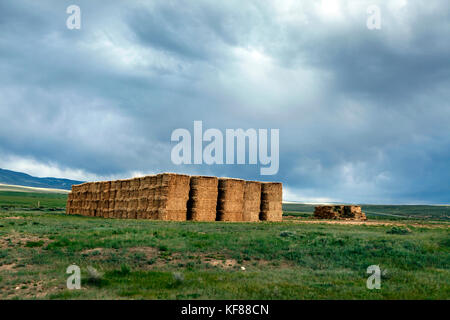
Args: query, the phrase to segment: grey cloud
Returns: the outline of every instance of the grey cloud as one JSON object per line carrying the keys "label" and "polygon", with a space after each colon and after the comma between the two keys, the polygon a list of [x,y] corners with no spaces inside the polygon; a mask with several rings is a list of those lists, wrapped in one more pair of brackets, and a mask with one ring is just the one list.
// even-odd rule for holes
{"label": "grey cloud", "polygon": [[[350,15],[342,22],[328,22],[317,16],[313,3],[301,3],[299,15],[290,18],[282,15],[297,14],[296,9],[280,13],[277,3],[262,1],[228,1],[220,4],[207,1],[192,2],[158,1],[150,3],[117,1],[107,5],[98,1],[79,1],[82,12],[82,30],[72,31],[65,29],[66,7],[72,2],[33,1],[13,1],[0,3],[0,156],[30,157],[44,163],[53,162],[65,168],[81,169],[100,175],[126,175],[131,172],[175,171],[283,181],[289,190],[294,190],[297,200],[304,198],[326,198],[357,202],[449,202],[447,181],[450,177],[448,167],[450,142],[448,138],[449,114],[449,11],[447,1],[435,1],[431,9],[426,1],[408,2],[401,21],[383,2],[377,1],[383,9],[383,29],[373,33],[365,28],[365,11],[359,16]],[[174,166],[170,161],[170,134],[176,127],[192,130],[193,120],[203,120],[205,128],[280,128],[280,171],[276,176],[260,177],[258,166]]]}

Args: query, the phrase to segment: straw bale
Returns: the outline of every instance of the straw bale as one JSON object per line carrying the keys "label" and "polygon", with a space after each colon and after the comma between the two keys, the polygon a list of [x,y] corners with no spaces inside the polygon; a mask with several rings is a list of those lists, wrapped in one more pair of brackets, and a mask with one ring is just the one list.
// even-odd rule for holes
{"label": "straw bale", "polygon": [[265,182],[261,184],[261,209],[259,218],[263,221],[282,221],[282,184],[275,182]]}
{"label": "straw bale", "polygon": [[316,206],[315,208],[314,217],[318,219],[329,219],[350,220],[367,220],[366,216],[361,210],[361,206],[349,205],[325,205],[321,206]]}
{"label": "straw bale", "polygon": [[216,220],[221,221],[243,221],[244,199],[245,180],[226,178],[219,178],[218,185],[217,215]]}
{"label": "straw bale", "polygon": [[259,221],[259,217],[261,205],[261,183],[254,181],[246,181],[244,191],[244,204],[243,221],[248,221],[255,222]]}
{"label": "straw bale", "polygon": [[194,176],[190,177],[190,187],[187,219],[195,221],[216,221],[216,215],[218,191],[218,177]]}
{"label": "straw bale", "polygon": [[187,203],[189,199],[190,182],[190,178],[188,175],[184,175],[171,173],[165,173],[157,175],[156,180],[157,187],[155,194],[155,206],[157,209],[156,218],[160,220],[181,221],[187,220]]}

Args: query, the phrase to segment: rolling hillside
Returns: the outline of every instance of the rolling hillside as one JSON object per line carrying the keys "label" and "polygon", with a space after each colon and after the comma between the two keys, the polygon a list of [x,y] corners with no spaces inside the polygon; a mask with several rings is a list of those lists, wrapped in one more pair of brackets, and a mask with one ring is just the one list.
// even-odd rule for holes
{"label": "rolling hillside", "polygon": [[79,181],[66,179],[56,178],[47,177],[43,178],[34,177],[24,173],[7,170],[0,168],[0,184],[14,185],[32,187],[40,188],[44,188],[61,189],[70,190],[73,184],[79,184],[84,181]]}

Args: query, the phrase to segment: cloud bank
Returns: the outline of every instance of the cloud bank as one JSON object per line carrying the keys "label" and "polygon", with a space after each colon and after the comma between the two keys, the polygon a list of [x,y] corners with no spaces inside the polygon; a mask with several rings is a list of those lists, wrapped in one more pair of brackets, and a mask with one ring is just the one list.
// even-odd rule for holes
{"label": "cloud bank", "polygon": [[[450,6],[447,0],[343,1],[335,0],[313,1],[169,1],[77,1],[82,13],[81,30],[68,30],[66,9],[72,1],[19,1],[0,2],[0,166],[42,176],[49,175],[91,180],[168,171],[282,181],[286,187],[285,200],[303,200],[326,199],[332,201],[376,203],[450,203],[450,136],[447,131],[450,126]],[[280,168],[277,175],[261,177],[258,165],[196,165],[176,166],[170,162],[171,134],[177,127],[192,130],[194,120],[201,120],[206,128],[280,129]],[[367,6],[377,4],[381,11],[382,30],[369,30],[366,26]]]}

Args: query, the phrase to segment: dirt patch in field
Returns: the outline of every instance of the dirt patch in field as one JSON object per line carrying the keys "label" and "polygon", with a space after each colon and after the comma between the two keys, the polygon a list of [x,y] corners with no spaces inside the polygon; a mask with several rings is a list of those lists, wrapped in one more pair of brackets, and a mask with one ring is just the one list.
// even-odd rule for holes
{"label": "dirt patch in field", "polygon": [[[137,254],[141,254],[139,261],[140,268],[151,269],[169,267],[180,267],[182,268],[191,264],[201,264],[227,269],[232,269],[239,265],[236,260],[225,256],[221,253],[214,254],[208,253],[185,253],[183,254],[178,252],[170,253],[165,252],[152,247],[135,247],[129,248],[126,253],[130,258]],[[151,261],[151,263],[147,262]]]}
{"label": "dirt patch in field", "polygon": [[1,265],[0,267],[0,271],[10,271],[14,269],[16,265],[15,263],[11,263],[13,264],[9,264]]}
{"label": "dirt patch in field", "polygon": [[52,240],[49,239],[44,237],[40,237],[32,235],[27,235],[16,233],[11,233],[0,237],[0,248],[4,249],[19,246],[25,246],[29,242],[34,242],[38,243],[38,242],[42,241],[42,245],[38,245],[34,247],[42,247],[52,241]]}
{"label": "dirt patch in field", "polygon": [[47,295],[66,289],[62,286],[56,286],[46,287],[44,279],[38,281],[34,281],[22,283],[15,283],[12,287],[8,288],[3,288],[3,290],[6,294],[6,299],[19,298],[23,299],[27,299],[38,298],[36,299],[45,298]]}
{"label": "dirt patch in field", "polygon": [[147,258],[156,257],[158,254],[158,249],[153,247],[133,247],[128,250],[129,253],[140,253],[144,254]]}
{"label": "dirt patch in field", "polygon": [[9,217],[5,217],[2,219],[13,220],[17,220],[24,219],[23,217],[17,216],[13,216]]}
{"label": "dirt patch in field", "polygon": [[105,251],[105,248],[94,248],[92,249],[88,249],[81,251],[81,254],[86,255],[90,255],[94,253],[98,253],[97,252],[101,254],[101,253]]}
{"label": "dirt patch in field", "polygon": [[[100,247],[91,249],[87,249],[80,252],[84,257],[90,260],[102,261],[103,260],[109,260],[114,257],[126,257],[132,260],[137,263],[146,263],[147,261],[153,259],[155,263],[158,259],[159,250],[153,247],[149,247],[135,247],[118,249],[106,248],[102,248]],[[166,264],[166,261],[161,261],[161,265]]]}
{"label": "dirt patch in field", "polygon": [[112,256],[116,255],[119,251],[118,249],[106,248],[102,248],[98,247],[100,248],[87,249],[80,252],[82,256],[90,261],[103,261],[111,259]]}
{"label": "dirt patch in field", "polygon": [[202,262],[205,263],[206,263],[212,266],[220,267],[225,269],[229,269],[233,268],[237,265],[237,261],[234,259],[229,259],[223,260],[211,259],[207,258]]}

